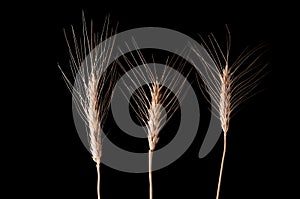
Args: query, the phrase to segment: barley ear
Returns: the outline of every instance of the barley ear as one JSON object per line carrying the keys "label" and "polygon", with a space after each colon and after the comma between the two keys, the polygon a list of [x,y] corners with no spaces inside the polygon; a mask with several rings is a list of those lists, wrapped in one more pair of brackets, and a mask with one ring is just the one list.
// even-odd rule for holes
{"label": "barley ear", "polygon": [[[259,59],[266,51],[256,55],[260,50],[264,49],[265,45],[261,45],[251,50],[247,50],[243,51],[236,61],[229,66],[229,53],[231,46],[231,36],[228,28],[226,25],[227,31],[227,48],[224,54],[214,35],[209,35],[209,41],[207,44],[203,39],[203,46],[211,56],[213,63],[212,65],[210,60],[206,60],[205,56],[202,56],[200,51],[193,47],[192,50],[199,58],[202,62],[205,69],[205,74],[201,71],[199,71],[201,76],[210,83],[209,87],[212,99],[208,99],[208,100],[212,107],[212,113],[220,119],[221,127],[223,131],[223,151],[218,183],[216,198],[217,199],[219,198],[225,155],[226,154],[227,136],[229,128],[229,124],[233,113],[241,103],[245,102],[246,99],[253,96],[253,90],[257,87],[258,83],[264,75],[263,73],[267,65],[268,64],[262,65],[257,63]],[[200,88],[205,90],[208,89],[200,85]],[[242,68],[245,64],[247,67]]]}
{"label": "barley ear", "polygon": [[89,150],[93,160],[96,164],[98,181],[97,184],[97,191],[98,199],[100,199],[100,167],[102,152],[102,137],[101,132],[105,122],[110,105],[115,73],[115,68],[114,66],[106,68],[108,65],[114,44],[115,40],[109,40],[103,45],[99,44],[110,36],[114,32],[109,32],[108,28],[110,19],[106,18],[102,32],[100,35],[93,32],[93,24],[91,23],[91,29],[88,31],[84,15],[82,17],[83,23],[82,36],[78,38],[74,28],[72,26],[72,38],[70,41],[65,31],[65,35],[70,56],[70,65],[73,77],[72,77],[75,81],[74,85],[72,85],[71,81],[59,66],[59,68],[68,87],[72,94],[74,104],[86,128],[89,145]]}

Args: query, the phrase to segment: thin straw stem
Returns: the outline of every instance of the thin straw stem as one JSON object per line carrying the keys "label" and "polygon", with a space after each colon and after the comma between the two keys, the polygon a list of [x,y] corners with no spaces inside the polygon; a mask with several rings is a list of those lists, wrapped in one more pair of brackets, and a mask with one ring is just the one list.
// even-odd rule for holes
{"label": "thin straw stem", "polygon": [[100,199],[100,163],[98,163],[96,164],[97,172],[97,193],[98,199]]}
{"label": "thin straw stem", "polygon": [[153,199],[153,192],[152,177],[152,165],[153,151],[151,150],[149,150],[149,162],[148,160],[149,164],[149,193],[150,199]]}
{"label": "thin straw stem", "polygon": [[224,136],[223,152],[221,164],[220,169],[219,178],[217,192],[216,199],[219,199],[219,195],[220,191],[221,183],[223,171],[223,167],[225,158],[226,150],[226,133],[224,133],[224,134],[223,138]]}

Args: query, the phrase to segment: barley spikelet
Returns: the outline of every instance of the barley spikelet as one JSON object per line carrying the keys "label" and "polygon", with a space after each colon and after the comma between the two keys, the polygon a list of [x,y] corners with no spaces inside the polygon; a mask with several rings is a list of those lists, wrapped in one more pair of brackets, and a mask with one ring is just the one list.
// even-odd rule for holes
{"label": "barley spikelet", "polygon": [[161,91],[162,87],[163,86],[159,85],[158,81],[155,81],[151,87],[151,101],[150,106],[148,110],[148,116],[149,118],[147,127],[148,131],[148,139],[149,147],[150,151],[154,151],[155,147],[158,142],[159,138],[158,135],[161,128],[162,107],[161,100]]}
{"label": "barley spikelet", "polygon": [[232,81],[230,72],[228,66],[227,66],[222,70],[222,74],[220,75],[221,83],[219,108],[220,116],[221,126],[223,130],[224,134],[228,134],[227,133],[229,127],[229,123],[231,110],[231,81]]}
{"label": "barley spikelet", "polygon": [[108,62],[114,45],[114,41],[111,41],[104,45],[97,46],[101,41],[109,37],[113,33],[108,31],[109,22],[108,17],[105,21],[103,31],[101,35],[99,35],[93,32],[93,25],[91,22],[91,31],[87,30],[85,19],[83,14],[83,25],[82,38],[77,38],[73,26],[72,29],[72,33],[73,41],[69,41],[66,32],[64,32],[69,50],[70,58],[70,64],[73,77],[75,81],[73,86],[71,81],[63,71],[61,67],[59,66],[69,90],[71,91],[75,106],[86,127],[88,142],[89,140],[89,149],[93,159],[96,164],[98,178],[97,189],[98,199],[100,199],[100,165],[102,153],[102,143],[101,132],[109,109],[114,77],[114,67],[108,68],[106,72],[104,69]]}
{"label": "barley spikelet", "polygon": [[199,71],[203,79],[208,83],[207,88],[200,84],[201,88],[211,92],[211,99],[208,99],[212,107],[212,113],[220,119],[221,127],[223,131],[223,151],[219,177],[216,199],[219,198],[220,189],[227,143],[226,139],[229,128],[229,124],[233,113],[241,103],[253,96],[255,92],[253,93],[259,82],[265,74],[264,72],[267,65],[258,63],[259,58],[267,51],[260,52],[266,47],[262,45],[250,50],[247,49],[243,51],[233,64],[229,66],[229,53],[231,45],[231,36],[228,27],[226,26],[228,35],[226,54],[224,54],[220,46],[213,35],[209,35],[209,43],[206,43],[202,38],[204,47],[211,56],[212,60],[209,60],[203,56],[200,51],[193,47],[192,48],[202,62],[205,68],[205,72]]}

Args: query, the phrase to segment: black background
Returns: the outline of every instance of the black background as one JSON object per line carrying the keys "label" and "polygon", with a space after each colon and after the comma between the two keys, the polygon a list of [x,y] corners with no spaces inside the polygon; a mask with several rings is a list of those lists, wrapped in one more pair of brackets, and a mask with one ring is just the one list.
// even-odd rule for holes
{"label": "black background", "polygon": [[[228,149],[225,162],[221,192],[221,198],[262,198],[283,192],[282,170],[279,164],[285,163],[286,158],[281,152],[281,145],[276,138],[285,138],[279,127],[286,115],[276,116],[284,107],[283,97],[289,91],[279,82],[286,74],[282,72],[280,80],[278,71],[281,66],[277,54],[278,46],[284,44],[289,38],[282,40],[281,38],[286,29],[294,27],[280,22],[272,8],[250,9],[246,12],[237,9],[232,18],[240,18],[239,22],[231,23],[225,12],[220,12],[210,7],[193,5],[172,7],[171,5],[164,6],[141,1],[138,8],[132,8],[133,4],[122,5],[113,3],[110,5],[101,3],[94,4],[78,5],[47,4],[35,5],[25,4],[29,9],[11,8],[11,15],[18,15],[7,24],[7,32],[11,37],[8,47],[9,56],[13,55],[10,62],[12,72],[17,72],[17,93],[11,88],[8,92],[19,96],[14,103],[18,111],[19,126],[13,123],[13,129],[18,129],[18,142],[22,147],[16,149],[15,155],[9,154],[9,167],[14,169],[7,183],[21,190],[9,192],[13,195],[20,195],[32,198],[96,198],[96,169],[90,155],[81,142],[77,134],[72,118],[71,96],[65,85],[57,65],[59,62],[66,70],[69,57],[63,31],[65,27],[68,31],[72,25],[79,30],[82,26],[82,11],[84,11],[87,21],[93,19],[96,28],[100,31],[106,15],[110,14],[112,24],[118,23],[118,32],[140,27],[149,26],[165,27],[179,31],[200,42],[199,34],[205,36],[210,33],[214,33],[216,37],[225,40],[225,22],[229,25],[232,35],[232,56],[237,56],[245,47],[267,42],[269,51],[264,61],[269,62],[268,70],[269,74],[263,79],[259,88],[261,92],[242,105],[240,111],[231,121],[228,139]],[[179,159],[171,165],[153,173],[154,183],[154,198],[179,198],[180,194],[187,198],[215,198],[222,151],[222,138],[212,150],[203,160],[197,157],[204,136],[204,132],[199,132],[189,150]],[[148,174],[135,174],[119,172],[102,164],[101,169],[101,198],[148,198]],[[247,20],[250,14],[261,17]]]}

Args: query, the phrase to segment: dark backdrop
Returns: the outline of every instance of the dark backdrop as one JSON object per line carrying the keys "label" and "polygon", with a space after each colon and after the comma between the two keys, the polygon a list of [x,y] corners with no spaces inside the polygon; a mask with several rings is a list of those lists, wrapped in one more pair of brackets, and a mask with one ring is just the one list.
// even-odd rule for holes
{"label": "dark backdrop", "polygon": [[[101,30],[106,15],[110,14],[111,24],[119,23],[117,33],[133,28],[148,26],[164,27],[182,32],[200,42],[199,34],[203,37],[213,32],[222,44],[225,40],[225,25],[227,22],[232,34],[232,59],[248,46],[253,46],[266,42],[268,51],[263,61],[270,63],[266,70],[268,74],[261,82],[258,94],[242,105],[239,111],[231,121],[228,139],[228,149],[225,162],[221,192],[221,198],[267,198],[271,194],[281,193],[282,188],[280,180],[282,176],[278,162],[284,162],[284,155],[279,155],[280,145],[274,138],[285,137],[279,127],[284,119],[284,115],[276,116],[283,108],[282,96],[289,91],[280,83],[278,74],[286,76],[282,73],[278,73],[280,66],[277,54],[275,55],[278,45],[285,43],[281,38],[282,29],[293,28],[279,21],[271,7],[267,7],[247,10],[237,9],[227,14],[212,7],[189,4],[184,6],[164,5],[141,1],[136,9],[132,4],[122,5],[117,3],[105,4],[100,2],[96,4],[84,4],[80,5],[55,3],[26,4],[22,10],[20,6],[12,6],[10,16],[16,15],[6,27],[6,33],[13,37],[8,42],[9,54],[13,56],[10,60],[12,72],[18,71],[17,79],[21,80],[17,85],[17,91],[10,89],[10,93],[19,95],[14,104],[18,110],[19,125],[13,122],[12,129],[20,129],[17,137],[20,142],[21,149],[16,149],[17,155],[8,155],[12,163],[7,165],[15,170],[9,181],[16,189],[9,194],[26,196],[33,198],[96,198],[96,169],[89,153],[81,142],[77,134],[72,118],[71,96],[65,85],[57,65],[59,63],[67,70],[69,57],[63,31],[65,27],[69,32],[71,24],[80,31],[82,14],[84,10],[87,21],[93,19],[96,30]],[[199,133],[189,149],[182,157],[166,168],[153,172],[154,190],[154,198],[177,198],[181,195],[186,198],[215,198],[223,143],[220,138],[213,150],[203,159],[198,159],[198,153],[204,137],[204,131]],[[148,198],[148,174],[135,174],[121,172],[101,165],[101,198]],[[202,110],[204,115],[200,122],[203,129],[207,128],[209,113]],[[128,145],[141,145],[138,143],[128,143]],[[231,22],[234,18],[239,20],[235,23]]]}

